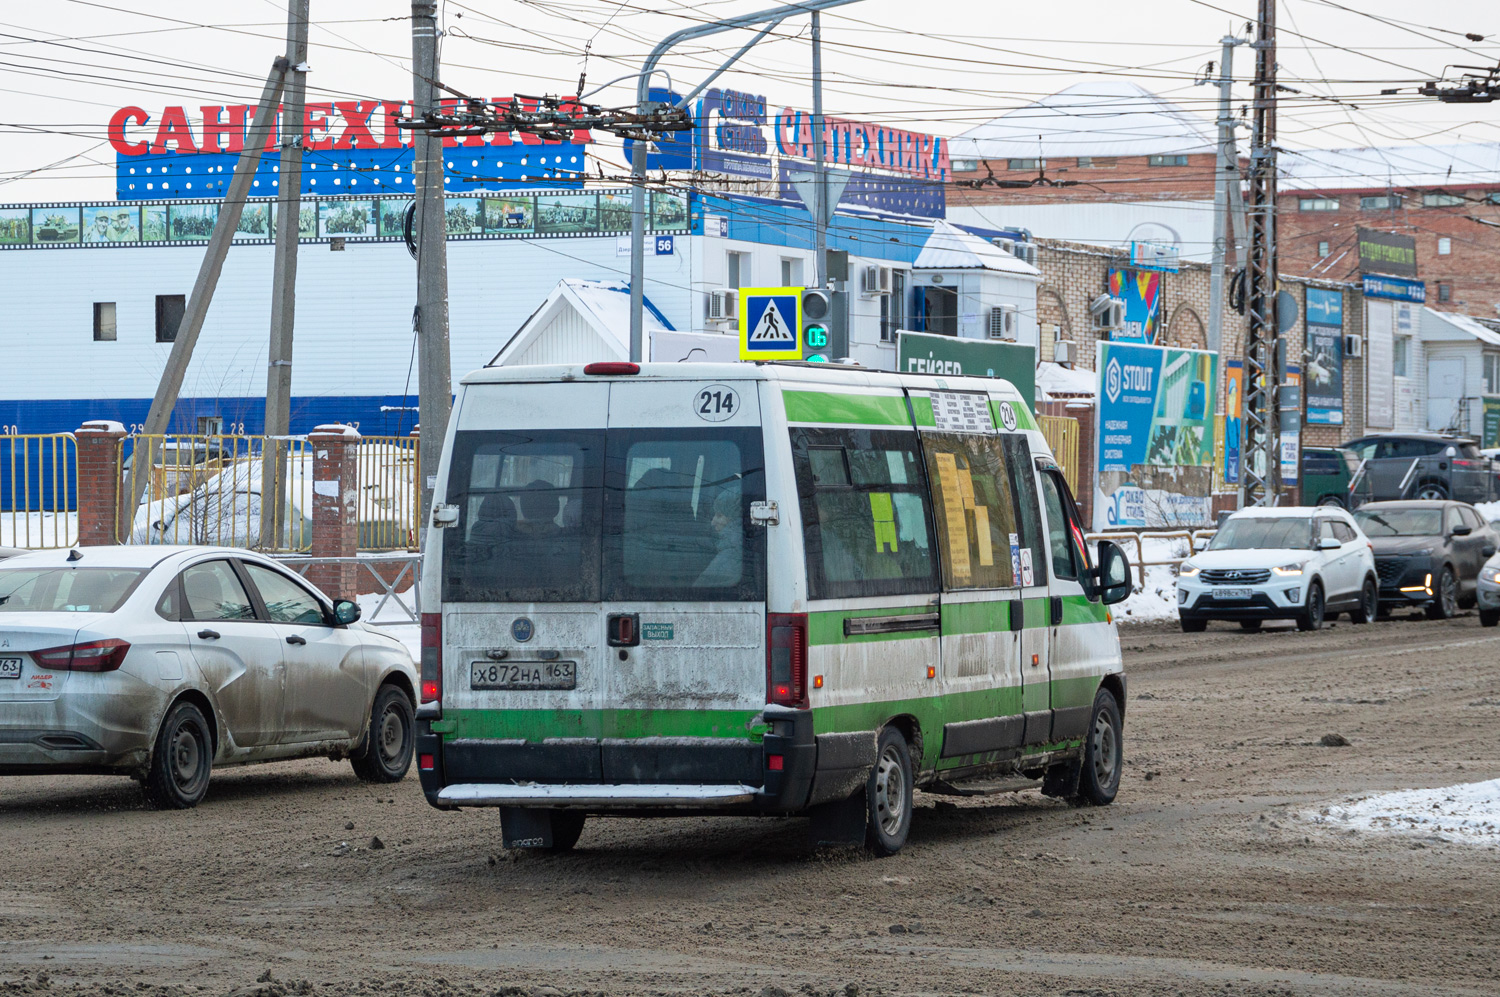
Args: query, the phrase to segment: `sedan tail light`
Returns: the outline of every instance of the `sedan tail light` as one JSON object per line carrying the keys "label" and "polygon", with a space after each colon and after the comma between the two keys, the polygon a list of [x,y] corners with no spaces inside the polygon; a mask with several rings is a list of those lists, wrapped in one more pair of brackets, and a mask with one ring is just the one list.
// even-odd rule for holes
{"label": "sedan tail light", "polygon": [[88,672],[105,672],[120,669],[130,647],[129,642],[114,638],[55,647],[31,652],[31,656],[37,664],[49,669]]}

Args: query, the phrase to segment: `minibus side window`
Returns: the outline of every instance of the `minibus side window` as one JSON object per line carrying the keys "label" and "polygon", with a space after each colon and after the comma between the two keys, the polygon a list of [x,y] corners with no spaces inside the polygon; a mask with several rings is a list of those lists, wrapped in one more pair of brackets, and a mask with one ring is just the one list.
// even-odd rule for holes
{"label": "minibus side window", "polygon": [[1039,471],[1048,524],[1048,536],[1054,573],[1058,579],[1078,580],[1089,571],[1090,567],[1078,510],[1067,491],[1065,482],[1059,472],[1051,468]]}
{"label": "minibus side window", "polygon": [[459,523],[443,532],[444,560],[442,595],[445,602],[546,602],[598,600],[600,511],[604,432],[508,432],[471,431],[456,433],[446,501],[460,507]]}
{"label": "minibus side window", "polygon": [[938,587],[931,541],[931,510],[916,435],[910,431],[799,428],[790,430],[804,530],[809,585],[813,599],[937,593]]}
{"label": "minibus side window", "polygon": [[944,589],[981,589],[1013,587],[1023,572],[1015,503],[1000,436],[924,431],[922,438],[933,494],[938,542],[943,553],[942,564]]}
{"label": "minibus side window", "polygon": [[1020,547],[1024,551],[1030,551],[1029,559],[1032,564],[1032,578],[1024,577],[1024,564],[1026,559],[1023,554],[1023,576],[1020,582],[1023,586],[1045,585],[1048,578],[1043,553],[1044,540],[1037,491],[1030,450],[1026,437],[1020,434],[1005,434],[1000,437],[1015,503]]}
{"label": "minibus side window", "polygon": [[747,601],[764,600],[764,527],[752,526],[748,517],[750,503],[764,499],[764,478],[759,430],[731,429],[609,430],[609,456],[605,481],[605,600]]}

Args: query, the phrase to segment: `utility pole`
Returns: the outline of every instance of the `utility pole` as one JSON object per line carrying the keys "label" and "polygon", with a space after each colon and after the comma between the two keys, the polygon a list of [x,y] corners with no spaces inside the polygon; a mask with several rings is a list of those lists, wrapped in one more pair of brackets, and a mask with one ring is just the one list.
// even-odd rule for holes
{"label": "utility pole", "polygon": [[[417,243],[417,330],[419,357],[419,389],[421,510],[430,509],[452,402],[452,386],[448,317],[444,185],[443,138],[429,130],[417,130],[414,135],[415,234]],[[413,57],[414,119],[435,112],[439,62],[436,0],[416,0],[411,4]],[[424,536],[427,528],[424,514],[422,528]]]}
{"label": "utility pole", "polygon": [[[765,25],[758,34],[727,59],[697,87],[679,100],[676,108],[685,108],[694,97],[747,52],[779,23],[790,16],[841,6],[858,0],[806,0],[802,3],[790,4],[753,13],[692,26],[669,35],[655,46],[645,61],[637,80],[637,108],[644,116],[654,113],[657,107],[650,99],[650,81],[666,52],[681,42],[738,28]],[[630,295],[630,359],[638,363],[643,359],[643,343],[645,212],[645,191],[646,165],[649,152],[648,141],[640,140],[632,149],[632,241]],[[821,143],[821,126],[814,140]],[[827,175],[818,187],[824,190]],[[826,260],[819,263],[821,270]]]}
{"label": "utility pole", "polygon": [[[1245,345],[1244,389],[1245,413],[1242,454],[1242,505],[1276,506],[1280,485],[1279,432],[1279,382],[1281,375],[1277,360],[1279,329],[1276,316],[1277,268],[1275,210],[1276,188],[1276,84],[1275,0],[1258,0],[1258,21],[1254,91],[1252,147],[1250,157],[1249,247],[1246,278],[1248,321]],[[1254,455],[1259,455],[1262,462],[1258,470]]]}
{"label": "utility pole", "polygon": [[289,68],[283,111],[280,148],[265,416],[266,445],[263,451],[262,478],[262,536],[281,537],[285,518],[286,492],[283,482],[287,446],[280,438],[289,435],[296,280],[300,230],[302,150],[308,36],[309,0],[289,0],[286,50]]}
{"label": "utility pole", "polygon": [[[274,61],[227,192],[222,203],[196,280],[190,294],[165,367],[144,424],[144,436],[160,436],[166,433],[189,365],[234,234],[237,229],[263,151],[274,133],[277,111],[290,65],[284,56]],[[132,476],[133,493],[128,504],[122,504],[120,529],[127,536],[150,474],[137,465]],[[136,459],[146,458],[147,452],[143,449],[136,451]]]}
{"label": "utility pole", "polygon": [[1238,191],[1240,179],[1231,90],[1233,50],[1243,41],[1233,36],[1225,36],[1221,41],[1222,48],[1218,79],[1214,81],[1219,90],[1218,125],[1215,183],[1214,238],[1211,265],[1210,312],[1207,346],[1211,352],[1220,352],[1223,346],[1222,338],[1225,262],[1231,247],[1237,260],[1239,255],[1234,230],[1230,222],[1231,211],[1230,190]]}
{"label": "utility pole", "polygon": [[827,227],[832,212],[828,200],[827,168],[825,160],[820,11],[814,10],[811,15],[812,72],[813,99],[812,120],[814,173],[817,195],[813,213],[815,217],[815,274],[812,287],[823,288],[828,284]]}

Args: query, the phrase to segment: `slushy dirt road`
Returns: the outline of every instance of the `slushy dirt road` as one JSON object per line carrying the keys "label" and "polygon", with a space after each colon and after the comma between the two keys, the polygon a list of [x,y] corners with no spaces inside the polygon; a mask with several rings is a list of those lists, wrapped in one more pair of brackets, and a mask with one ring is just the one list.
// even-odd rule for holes
{"label": "slushy dirt road", "polygon": [[[1251,635],[1218,624],[1200,636],[1151,625],[1127,629],[1126,775],[1116,806],[1080,811],[1033,793],[959,801],[920,795],[910,845],[895,859],[802,852],[803,822],[738,819],[592,820],[573,855],[506,854],[494,811],[435,812],[424,803],[414,777],[394,787],[366,787],[342,763],[304,762],[218,772],[205,804],[186,814],[145,811],[133,782],[89,777],[0,779],[0,994],[419,994],[653,994],[1492,995],[1500,992],[1500,848],[1320,829],[1301,815],[1353,795],[1500,777],[1500,635],[1468,616],[1446,623],[1399,620],[1305,635],[1279,629]],[[1345,748],[1319,744],[1330,732],[1350,740]]]}

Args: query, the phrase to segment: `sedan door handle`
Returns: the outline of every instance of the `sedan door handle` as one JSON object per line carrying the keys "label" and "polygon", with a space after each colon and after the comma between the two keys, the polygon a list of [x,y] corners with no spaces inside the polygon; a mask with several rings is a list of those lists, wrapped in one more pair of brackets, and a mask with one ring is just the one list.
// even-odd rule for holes
{"label": "sedan door handle", "polygon": [[219,639],[221,635],[216,631],[209,629],[203,629],[198,632],[197,636],[201,639]]}
{"label": "sedan door handle", "polygon": [[295,635],[286,636],[286,643],[294,645],[304,645],[307,643],[306,639],[299,635]]}

